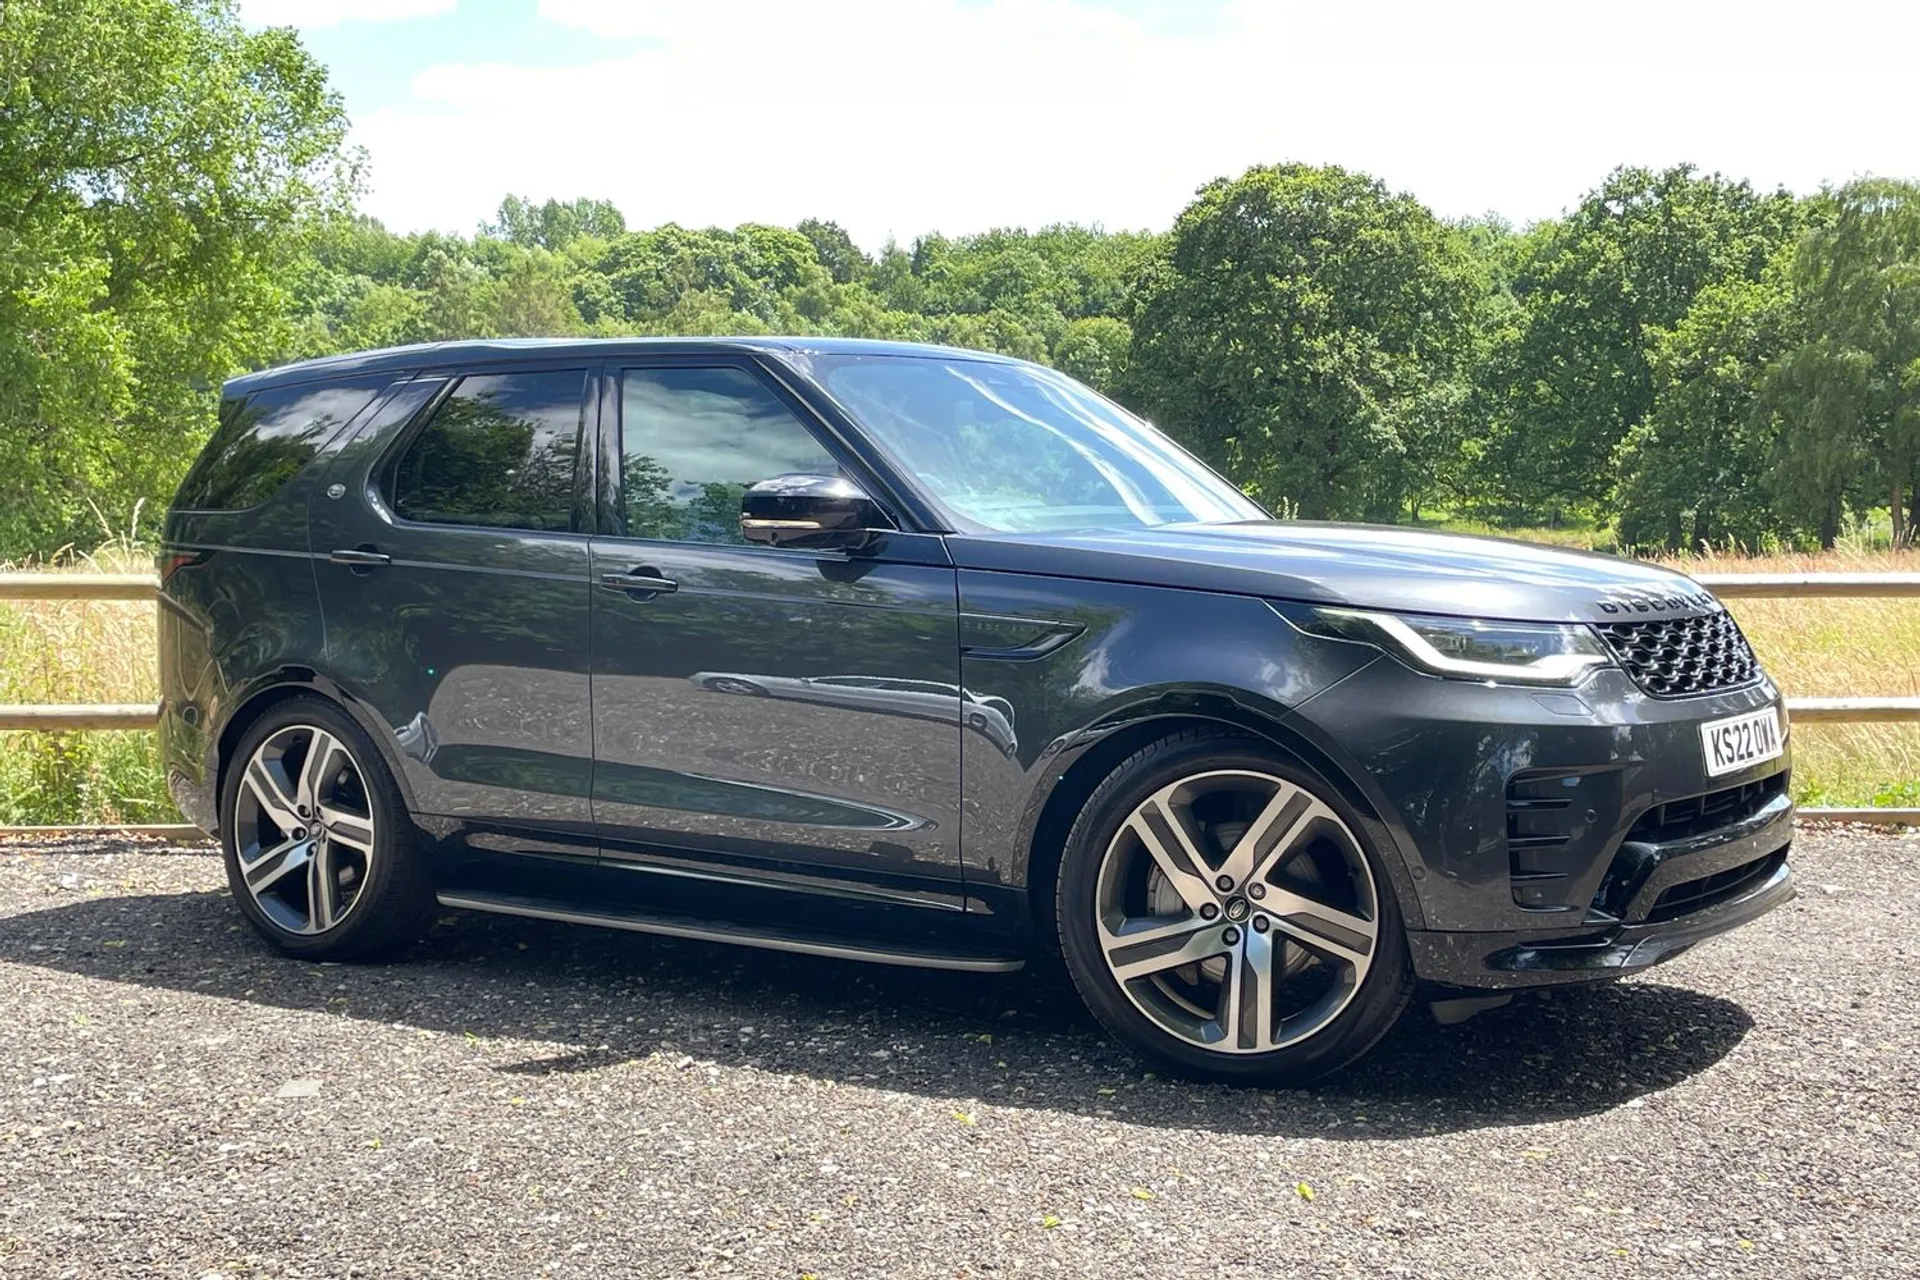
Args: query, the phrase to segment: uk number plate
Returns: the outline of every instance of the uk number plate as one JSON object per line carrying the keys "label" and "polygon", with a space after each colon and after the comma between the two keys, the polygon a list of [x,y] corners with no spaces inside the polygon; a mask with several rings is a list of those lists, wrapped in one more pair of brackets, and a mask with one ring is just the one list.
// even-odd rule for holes
{"label": "uk number plate", "polygon": [[1774,708],[1707,723],[1700,726],[1707,776],[1717,776],[1776,758],[1782,754],[1783,743],[1778,714]]}

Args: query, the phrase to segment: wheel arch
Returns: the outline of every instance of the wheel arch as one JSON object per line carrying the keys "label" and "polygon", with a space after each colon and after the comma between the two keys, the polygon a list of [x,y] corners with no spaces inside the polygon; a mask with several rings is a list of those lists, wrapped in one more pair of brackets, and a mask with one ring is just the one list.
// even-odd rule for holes
{"label": "wheel arch", "polygon": [[309,667],[286,666],[256,680],[241,694],[213,741],[209,773],[214,780],[214,809],[216,821],[221,817],[221,798],[225,793],[228,771],[239,743],[248,730],[277,705],[298,697],[317,697],[348,715],[374,744],[387,771],[394,780],[411,813],[415,801],[394,750],[391,731],[368,709],[367,705],[329,677]]}
{"label": "wheel arch", "polygon": [[1055,886],[1067,837],[1075,820],[1101,782],[1130,756],[1149,744],[1183,731],[1212,729],[1237,734],[1304,767],[1326,781],[1356,815],[1380,855],[1407,929],[1423,928],[1423,919],[1408,862],[1380,809],[1350,771],[1286,721],[1285,715],[1268,715],[1231,697],[1203,695],[1160,699],[1128,709],[1077,734],[1072,756],[1030,810],[1022,846],[1026,859],[1024,886],[1028,912],[1037,939],[1050,946],[1056,933],[1054,917]]}

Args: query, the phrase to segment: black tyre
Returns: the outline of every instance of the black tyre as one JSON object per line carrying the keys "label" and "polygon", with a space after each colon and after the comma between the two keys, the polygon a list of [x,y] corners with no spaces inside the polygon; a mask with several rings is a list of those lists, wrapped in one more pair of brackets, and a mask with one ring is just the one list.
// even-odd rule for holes
{"label": "black tyre", "polygon": [[434,902],[431,882],[399,791],[378,752],[357,724],[336,706],[319,698],[299,697],[273,706],[242,735],[225,777],[221,798],[222,851],[234,900],[261,935],[288,955],[317,960],[356,960],[391,954],[416,940],[430,923]]}
{"label": "black tyre", "polygon": [[1090,1009],[1115,1036],[1144,1055],[1185,1075],[1236,1082],[1297,1085],[1325,1075],[1358,1058],[1395,1024],[1412,997],[1413,983],[1402,918],[1385,868],[1363,825],[1332,785],[1259,742],[1229,731],[1189,730],[1156,741],[1122,763],[1089,798],[1067,839],[1057,884],[1056,916],[1065,966]]}

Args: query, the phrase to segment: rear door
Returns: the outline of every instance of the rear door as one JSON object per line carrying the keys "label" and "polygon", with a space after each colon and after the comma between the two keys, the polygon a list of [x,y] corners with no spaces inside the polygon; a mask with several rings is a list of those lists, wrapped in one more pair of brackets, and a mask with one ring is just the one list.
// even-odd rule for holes
{"label": "rear door", "polygon": [[376,711],[392,732],[415,808],[475,847],[501,852],[571,851],[595,857],[591,817],[592,722],[589,665],[589,551],[592,375],[588,361],[468,369],[416,381],[422,408],[402,427],[350,446],[309,511],[325,628],[325,659],[329,676]]}
{"label": "rear door", "polygon": [[779,909],[803,895],[959,908],[960,702],[955,574],[937,535],[889,532],[860,555],[748,545],[737,521],[743,490],[761,480],[795,471],[863,477],[855,459],[753,360],[714,358],[625,362],[610,368],[602,414],[610,493],[592,553],[595,740],[594,808],[608,872],[633,871],[629,892],[642,901],[718,915],[727,890],[741,890],[739,906]]}

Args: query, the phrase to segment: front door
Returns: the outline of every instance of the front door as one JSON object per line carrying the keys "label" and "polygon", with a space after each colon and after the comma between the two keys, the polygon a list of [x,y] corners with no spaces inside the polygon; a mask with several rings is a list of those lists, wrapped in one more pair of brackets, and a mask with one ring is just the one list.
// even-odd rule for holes
{"label": "front door", "polygon": [[591,371],[578,365],[473,370],[419,385],[439,388],[413,423],[349,447],[309,513],[323,611],[327,673],[390,727],[417,813],[446,820],[475,846],[502,852],[540,852],[575,846],[589,860],[597,855],[591,817],[592,734],[588,650],[590,601],[587,482]]}
{"label": "front door", "polygon": [[706,914],[726,914],[720,902],[781,912],[804,894],[843,901],[958,905],[961,706],[955,574],[937,535],[890,533],[858,555],[749,546],[738,533],[739,500],[749,484],[798,472],[858,475],[797,403],[750,361],[639,362],[615,370],[603,418],[607,456],[620,459],[600,535],[592,543],[595,740],[594,807],[606,867],[631,871],[635,898]]}

